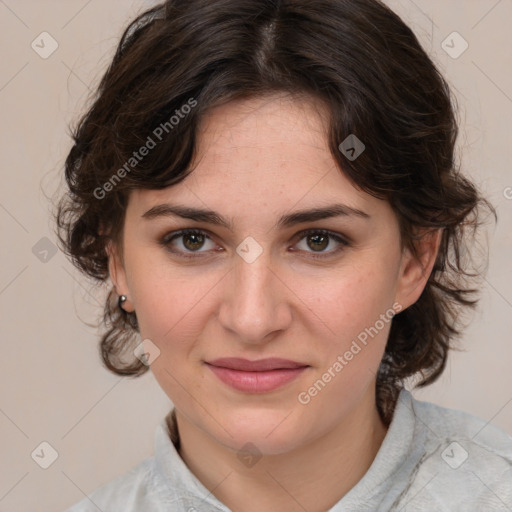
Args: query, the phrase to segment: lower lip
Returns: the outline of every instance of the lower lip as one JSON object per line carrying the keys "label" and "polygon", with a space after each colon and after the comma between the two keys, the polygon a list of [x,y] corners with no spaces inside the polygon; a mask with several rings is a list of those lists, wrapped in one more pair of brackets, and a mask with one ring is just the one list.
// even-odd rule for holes
{"label": "lower lip", "polygon": [[208,364],[207,365],[220,380],[231,387],[240,391],[255,393],[262,393],[272,391],[296,379],[307,367],[294,368],[288,369],[279,369],[267,371],[252,371],[254,372],[235,370]]}

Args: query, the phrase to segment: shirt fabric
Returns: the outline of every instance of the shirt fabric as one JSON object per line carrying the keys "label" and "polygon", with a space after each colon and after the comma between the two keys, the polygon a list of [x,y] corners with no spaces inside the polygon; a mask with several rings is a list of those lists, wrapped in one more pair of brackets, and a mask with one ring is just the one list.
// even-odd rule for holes
{"label": "shirt fabric", "polygon": [[[407,389],[401,389],[391,423],[381,446],[369,469],[353,488],[326,512],[385,512],[390,511],[467,512],[512,511],[512,437],[501,429],[471,414],[415,399]],[[230,512],[192,473],[181,458],[174,444],[178,439],[174,408],[156,428],[154,440],[154,456],[145,459],[130,471],[98,489],[64,512]]]}

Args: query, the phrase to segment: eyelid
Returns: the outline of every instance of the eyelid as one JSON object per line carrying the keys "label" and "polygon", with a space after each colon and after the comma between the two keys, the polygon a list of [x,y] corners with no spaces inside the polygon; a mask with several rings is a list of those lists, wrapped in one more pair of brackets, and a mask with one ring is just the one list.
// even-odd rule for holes
{"label": "eyelid", "polygon": [[299,240],[310,234],[314,234],[318,233],[327,235],[343,244],[350,245],[352,244],[352,240],[347,236],[341,233],[322,228],[309,228],[299,232],[294,236],[293,240]]}

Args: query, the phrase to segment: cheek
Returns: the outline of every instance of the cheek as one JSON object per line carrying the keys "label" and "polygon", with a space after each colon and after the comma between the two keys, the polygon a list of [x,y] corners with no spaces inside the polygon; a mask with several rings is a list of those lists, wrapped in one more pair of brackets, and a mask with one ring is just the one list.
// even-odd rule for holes
{"label": "cheek", "polygon": [[355,268],[348,272],[340,274],[337,279],[333,278],[317,288],[312,299],[314,306],[313,310],[326,324],[334,333],[344,339],[355,336],[364,328],[374,324],[376,320],[392,306],[395,287],[388,273],[377,268],[366,267],[359,269]]}
{"label": "cheek", "polygon": [[142,336],[156,339],[157,344],[165,344],[179,340],[179,345],[186,344],[188,338],[193,336],[201,323],[205,314],[204,310],[206,302],[204,299],[209,287],[194,280],[193,285],[190,281],[184,282],[176,277],[172,279],[155,281],[145,280],[137,289],[137,315]]}
{"label": "cheek", "polygon": [[[323,331],[326,335],[322,343],[318,344],[319,366],[311,385],[318,379],[320,388],[326,383],[326,389],[320,402],[342,396],[348,399],[348,394],[359,395],[377,372],[384,352],[392,320],[395,286],[391,264],[386,271],[376,261],[374,265],[361,265],[339,275],[337,280],[318,288],[314,298],[312,310],[328,326]],[[311,390],[313,394],[317,392],[316,388]]]}
{"label": "cheek", "polygon": [[173,266],[161,255],[152,255],[149,251],[137,253],[133,251],[130,266],[132,270],[130,277],[130,290],[133,295],[141,336],[152,340],[163,353],[179,350],[198,338],[200,332],[207,318],[211,313],[208,309],[208,295],[212,293],[216,283],[221,279],[222,275],[214,272],[206,272],[200,273],[197,269]]}
{"label": "cheek", "polygon": [[[327,422],[347,411],[359,401],[376,375],[383,356],[392,320],[392,307],[394,302],[393,283],[380,272],[370,272],[367,268],[365,272],[355,272],[344,278],[340,278],[336,286],[324,287],[322,292],[315,297],[315,314],[322,318],[328,327],[327,336],[322,338],[323,342],[317,345],[318,365],[310,379],[300,391],[299,403],[307,406],[305,410],[313,417],[323,418]],[[326,408],[324,404],[337,404],[334,409]]]}

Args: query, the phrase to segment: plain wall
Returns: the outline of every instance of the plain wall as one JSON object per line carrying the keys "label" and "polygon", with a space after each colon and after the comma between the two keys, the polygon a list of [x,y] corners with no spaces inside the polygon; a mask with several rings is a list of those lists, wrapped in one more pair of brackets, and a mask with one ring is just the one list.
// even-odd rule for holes
{"label": "plain wall", "polygon": [[[102,311],[102,290],[95,290],[59,251],[52,255],[54,240],[49,201],[62,183],[63,161],[70,147],[67,125],[76,120],[107,65],[126,23],[150,2],[136,1],[36,0],[0,1],[2,64],[0,72],[1,150],[0,226],[2,235],[0,277],[1,344],[0,373],[0,512],[61,511],[101,485],[122,474],[153,453],[153,431],[172,404],[149,373],[138,379],[124,379],[107,372],[101,365],[97,348],[98,338],[95,329],[83,322],[94,323]],[[512,108],[512,2],[506,0],[389,0],[389,4],[409,23],[456,91],[460,107],[461,126],[460,147],[463,170],[474,179],[498,210],[499,223],[489,228],[489,269],[482,292],[482,301],[461,341],[466,352],[452,352],[444,375],[430,387],[412,393],[418,398],[469,412],[490,421],[512,434],[512,264],[512,150],[511,126]],[[56,462],[44,471],[32,460],[31,453],[45,440],[59,452]],[[59,47],[47,60],[40,57],[30,45],[43,30],[57,40]],[[440,45],[455,30],[470,44],[466,52],[454,60]]]}

